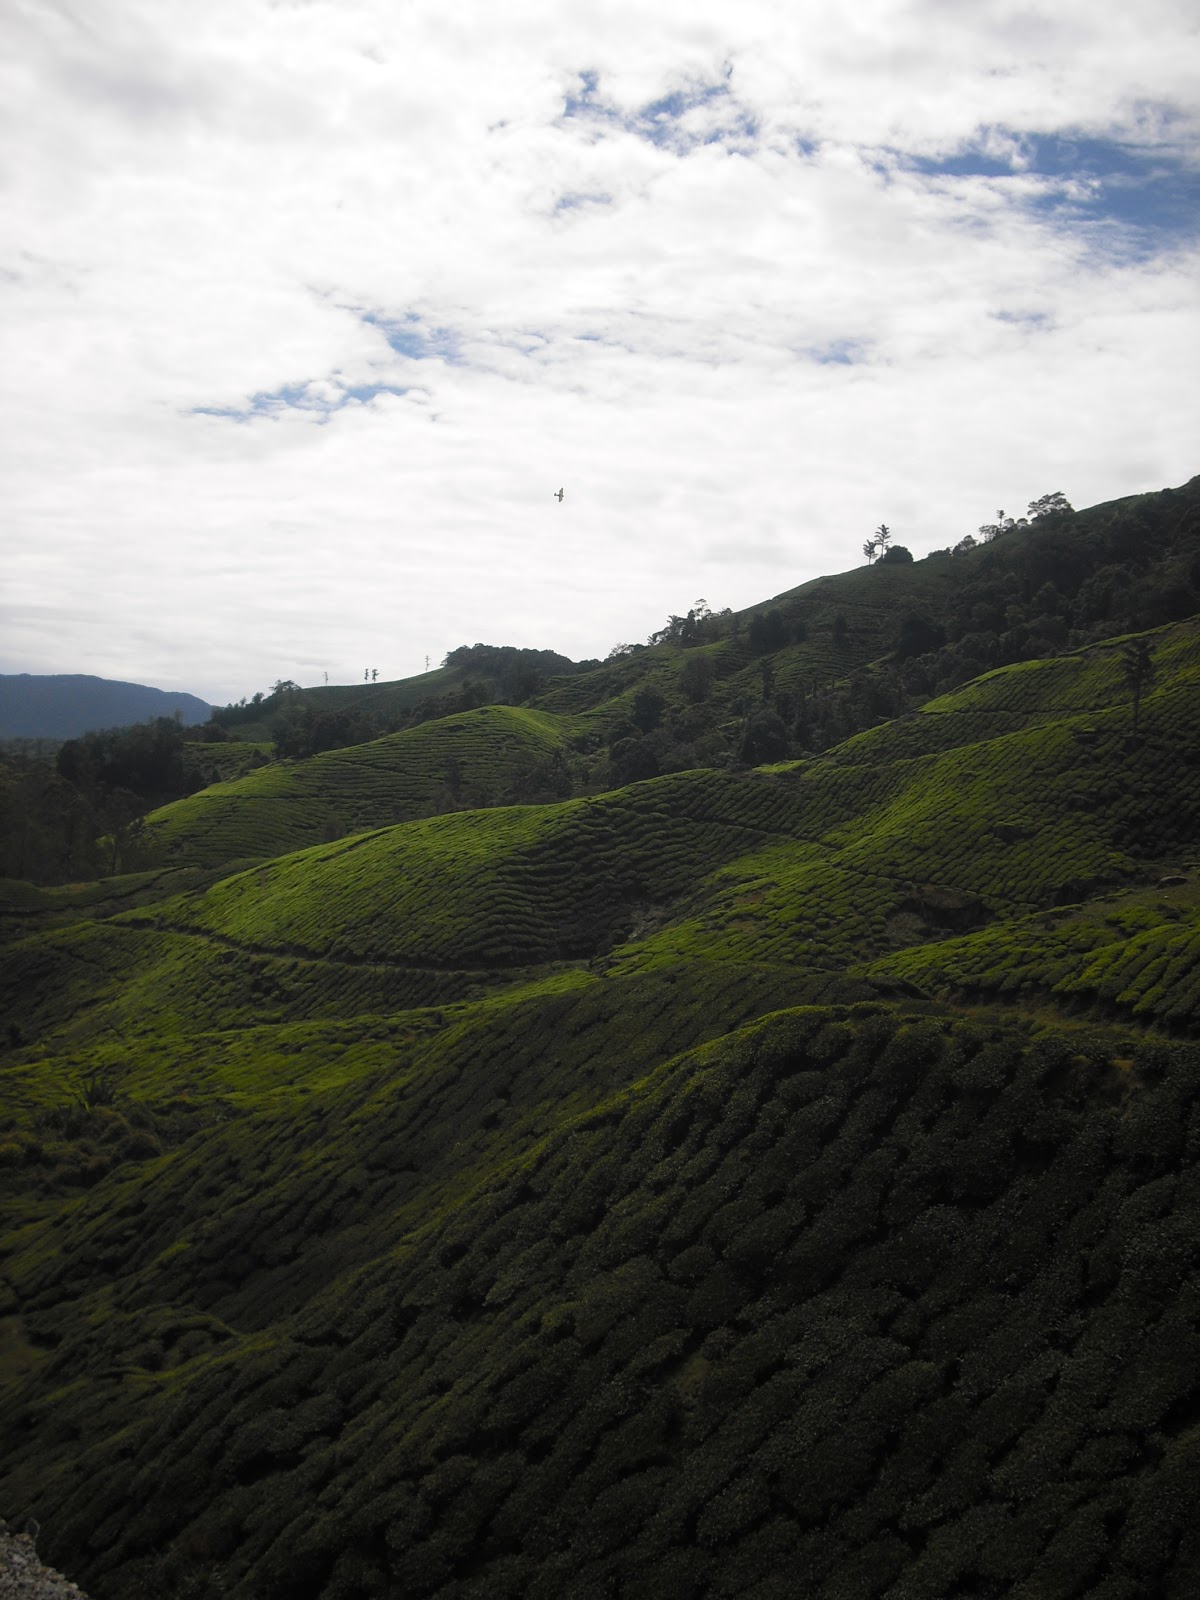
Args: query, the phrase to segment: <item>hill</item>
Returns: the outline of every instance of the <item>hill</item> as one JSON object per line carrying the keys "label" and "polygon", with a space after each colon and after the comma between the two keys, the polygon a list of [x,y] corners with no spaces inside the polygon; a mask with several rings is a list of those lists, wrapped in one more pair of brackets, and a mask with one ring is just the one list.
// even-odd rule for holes
{"label": "hill", "polygon": [[0,739],[70,739],[94,730],[126,726],[159,717],[173,717],[177,712],[186,724],[207,721],[212,707],[193,695],[81,674],[46,675],[0,674]]}
{"label": "hill", "polygon": [[[496,705],[454,715],[364,744],[319,754],[306,761],[278,761],[233,780],[217,783],[148,815],[142,846],[143,858],[200,864],[273,856],[303,845],[467,805],[480,806],[571,791],[571,780],[566,760],[571,720],[512,706]],[[210,750],[219,754],[231,746],[200,746],[202,761]]]}
{"label": "hill", "polygon": [[[163,808],[145,824],[156,865],[94,885],[0,885],[3,1119],[0,1123],[0,1507],[43,1523],[45,1553],[102,1600],[340,1600],[581,1596],[1125,1597],[1190,1595],[1200,1577],[1194,1498],[1200,1447],[1200,616],[992,668],[798,759],[671,770],[592,793],[592,782],[690,705],[729,715],[739,672],[763,687],[747,637],[656,644],[542,688],[535,706],[482,705],[304,761],[271,763]],[[773,652],[825,649],[824,598],[867,665],[903,610],[872,599],[892,577],[875,568],[796,591],[807,633]],[[949,615],[980,576],[972,552],[897,569],[908,600]],[[715,657],[707,700],[672,686],[699,650]],[[642,730],[637,693],[658,685],[660,722]]]}
{"label": "hill", "polygon": [[221,730],[234,730],[240,740],[274,740],[284,755],[311,755],[331,748],[364,742],[375,736],[492,701],[519,702],[529,699],[549,675],[570,676],[597,663],[576,662],[553,651],[477,644],[452,650],[440,667],[408,679],[357,684],[303,687],[293,682],[277,683],[268,694],[257,694],[248,701],[213,709],[213,721]]}

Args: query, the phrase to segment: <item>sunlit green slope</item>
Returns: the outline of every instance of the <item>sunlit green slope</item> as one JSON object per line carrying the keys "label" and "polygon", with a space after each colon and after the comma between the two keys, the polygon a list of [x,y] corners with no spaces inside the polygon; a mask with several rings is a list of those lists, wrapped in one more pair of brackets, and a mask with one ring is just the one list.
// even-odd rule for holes
{"label": "sunlit green slope", "polygon": [[220,867],[206,869],[182,867],[146,870],[100,880],[53,886],[34,885],[26,880],[0,879],[0,944],[23,938],[38,931],[84,922],[105,920],[133,907],[153,904],[185,890],[206,887],[224,875]]}
{"label": "sunlit green slope", "polygon": [[[546,963],[600,961],[611,975],[686,962],[773,967],[796,977],[829,973],[926,986],[941,959],[930,943],[988,926],[985,963],[992,969],[1008,922],[1147,879],[1194,858],[1200,845],[1200,629],[1182,625],[1153,637],[1156,679],[1143,698],[1136,740],[1116,652],[1108,648],[997,673],[902,720],[856,738],[824,758],[748,775],[705,771],[672,775],[594,798],[430,817],[263,862],[205,890],[165,898],[99,923],[13,945],[6,968],[11,1015],[31,1038],[46,1017],[84,1038],[155,1015],[240,1026],[253,1019],[336,1015],[346,1008],[380,1012],[468,997]],[[1163,1002],[1186,1023],[1185,991]],[[1182,978],[1188,950],[1172,955]]]}
{"label": "sunlit green slope", "polygon": [[666,917],[714,868],[772,840],[785,841],[806,826],[800,797],[779,787],[713,771],[665,778],[592,799],[433,817],[289,855],[242,872],[199,894],[176,895],[110,919],[13,943],[0,984],[10,1014],[29,1039],[49,1030],[76,1045],[175,1028],[390,1011],[478,994],[487,986],[524,981],[533,965],[595,959],[614,943]]}
{"label": "sunlit green slope", "polygon": [[269,763],[273,758],[273,747],[270,741],[231,740],[219,743],[187,742],[183,745],[185,770],[197,785],[206,785],[237,780],[253,770]]}
{"label": "sunlit green slope", "polygon": [[161,860],[202,865],[273,856],[315,842],[468,804],[490,804],[553,786],[562,769],[570,724],[546,714],[510,706],[490,706],[428,723],[360,746],[325,753],[302,762],[277,762],[232,782],[220,783],[150,814],[143,848]]}
{"label": "sunlit green slope", "polygon": [[[426,816],[260,860],[215,882],[146,875],[85,891],[8,895],[13,924],[0,979],[10,1034],[0,1061],[0,1510],[51,1529],[43,1547],[102,1600],[347,1600],[622,1595],[919,1597],[1187,1594],[1200,1565],[1191,1491],[1199,1466],[1200,1062],[1194,1035],[1200,847],[1200,624],[1147,635],[1154,670],[1134,716],[1120,642],[990,675],[812,760],[749,772],[685,771],[591,797]],[[383,797],[382,742],[278,773],[337,773]],[[526,733],[560,749],[564,725],[541,715]],[[81,919],[45,927],[75,895]]]}
{"label": "sunlit green slope", "polygon": [[[762,772],[756,782],[774,782],[804,819],[791,840],[742,857],[706,881],[691,912],[616,954],[622,970],[682,959],[782,961],[810,968],[860,971],[865,958],[1031,910],[1075,902],[1114,884],[1140,882],[1200,850],[1200,629],[1189,623],[1155,636],[1158,674],[1140,709],[1139,734],[1133,739],[1128,695],[1111,648],[1005,670],[927,705],[921,712],[851,740],[826,758]],[[916,975],[921,956],[870,968],[875,977]]]}
{"label": "sunlit green slope", "polygon": [[998,1000],[1150,1023],[1171,1031],[1200,1032],[1200,852],[1194,852],[1185,873],[1165,875],[1161,887],[1123,893],[1119,898],[1009,919],[974,934],[898,951],[872,964],[869,974],[886,982],[898,979],[933,994],[977,1002]]}

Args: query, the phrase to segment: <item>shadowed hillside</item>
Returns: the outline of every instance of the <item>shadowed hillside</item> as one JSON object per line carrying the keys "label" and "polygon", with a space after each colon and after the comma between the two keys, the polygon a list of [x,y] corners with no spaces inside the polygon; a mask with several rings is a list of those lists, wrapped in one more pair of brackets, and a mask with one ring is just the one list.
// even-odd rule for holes
{"label": "shadowed hillside", "polygon": [[[737,701],[716,685],[764,678],[733,635],[685,649],[663,642],[566,679],[532,707],[487,705],[301,762],[276,762],[157,811],[146,828],[160,867],[91,885],[4,884],[0,1154],[0,1511],[42,1522],[44,1552],[102,1600],[373,1600],[377,1597],[948,1597],[1190,1596],[1200,1580],[1194,1497],[1200,1453],[1200,619],[1193,616],[978,674],[801,759],[675,770],[586,793],[640,738],[638,692],[661,683],[660,728],[691,704],[717,725]],[[824,584],[871,661],[889,621],[864,598],[895,575],[875,568]],[[894,569],[938,605],[962,602],[961,555]],[[703,650],[715,660],[702,701],[667,681]],[[777,672],[823,628],[807,585],[808,639],[779,647]]]}

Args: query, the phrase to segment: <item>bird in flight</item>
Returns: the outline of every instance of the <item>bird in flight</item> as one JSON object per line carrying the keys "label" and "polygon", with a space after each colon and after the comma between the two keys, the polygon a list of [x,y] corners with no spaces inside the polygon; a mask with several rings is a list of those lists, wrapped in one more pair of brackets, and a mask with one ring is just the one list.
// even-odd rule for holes
{"label": "bird in flight", "polygon": [[561,503],[564,497],[564,490],[561,486],[558,491],[552,497],[556,498]]}

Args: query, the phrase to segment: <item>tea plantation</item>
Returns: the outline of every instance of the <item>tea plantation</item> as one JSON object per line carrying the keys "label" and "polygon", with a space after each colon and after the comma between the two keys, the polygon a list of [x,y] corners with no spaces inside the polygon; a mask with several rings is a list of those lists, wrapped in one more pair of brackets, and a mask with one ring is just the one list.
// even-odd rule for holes
{"label": "tea plantation", "polygon": [[[40,1521],[43,1552],[100,1600],[493,1600],[559,1597],[1126,1600],[1200,1593],[1200,621],[1192,618],[1141,634],[1155,666],[1133,709],[1124,639],[988,672],[814,756],[757,768],[698,768],[556,800],[545,789],[635,680],[628,662],[562,681],[537,708],[491,705],[214,785],[151,816],[147,870],[93,885],[2,886],[0,1112],[0,1514]],[[866,595],[859,631],[882,630],[885,601]]]}

